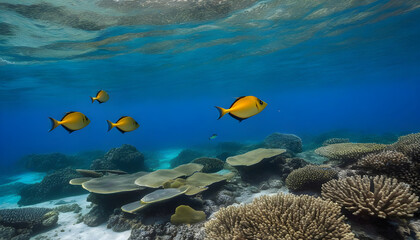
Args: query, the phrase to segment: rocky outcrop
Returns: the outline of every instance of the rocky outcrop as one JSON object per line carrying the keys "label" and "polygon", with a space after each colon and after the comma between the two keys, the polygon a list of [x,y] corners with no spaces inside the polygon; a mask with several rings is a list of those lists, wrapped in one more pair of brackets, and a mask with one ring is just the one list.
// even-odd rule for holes
{"label": "rocky outcrop", "polygon": [[265,138],[264,142],[264,146],[267,148],[279,148],[286,149],[294,153],[298,153],[302,152],[302,140],[297,136],[292,134],[274,133]]}

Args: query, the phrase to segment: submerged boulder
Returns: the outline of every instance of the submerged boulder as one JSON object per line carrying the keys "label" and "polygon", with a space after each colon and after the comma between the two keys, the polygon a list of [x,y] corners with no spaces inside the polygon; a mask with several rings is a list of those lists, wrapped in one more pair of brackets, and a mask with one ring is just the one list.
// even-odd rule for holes
{"label": "submerged boulder", "polygon": [[75,165],[77,161],[75,157],[69,156],[59,153],[52,153],[50,154],[33,154],[25,156],[20,160],[20,164],[26,169],[31,171],[40,172],[47,172],[52,170],[56,170],[68,167]]}
{"label": "submerged boulder", "polygon": [[264,144],[266,148],[283,148],[295,153],[299,153],[302,152],[302,140],[297,136],[292,134],[274,133],[265,138],[264,143]]}
{"label": "submerged boulder", "polygon": [[97,159],[92,162],[90,168],[94,170],[108,170],[117,169],[125,171],[129,173],[139,172],[137,171],[145,170],[146,168],[144,164],[144,155],[135,148],[133,145],[124,144],[118,148],[113,148],[106,153],[103,158]]}
{"label": "submerged boulder", "polygon": [[43,180],[39,183],[33,184],[28,185],[22,188],[19,192],[21,198],[18,203],[20,205],[28,205],[50,200],[55,199],[62,197],[70,196],[80,194],[86,191],[78,186],[69,185],[69,181],[74,178],[78,178],[82,176],[73,169],[67,168],[55,172],[49,175],[45,176]]}
{"label": "submerged boulder", "polygon": [[177,157],[176,157],[170,161],[171,169],[180,165],[189,163],[195,159],[201,157],[202,155],[202,154],[196,151],[188,149],[185,149],[179,153]]}

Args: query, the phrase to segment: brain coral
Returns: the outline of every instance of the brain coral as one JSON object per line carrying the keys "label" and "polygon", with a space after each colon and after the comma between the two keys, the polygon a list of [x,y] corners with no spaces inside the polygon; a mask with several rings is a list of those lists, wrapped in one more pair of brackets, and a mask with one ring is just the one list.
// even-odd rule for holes
{"label": "brain coral", "polygon": [[294,170],[287,176],[286,181],[286,186],[291,190],[295,190],[316,189],[319,191],[322,184],[327,182],[337,177],[337,172],[331,168],[311,165],[308,165],[304,167]]}
{"label": "brain coral", "polygon": [[340,239],[344,240],[355,239],[349,225],[344,222],[344,218],[341,214],[339,206],[330,201],[325,201],[321,199],[305,195],[297,196],[289,194],[278,194],[273,196],[264,196],[257,198],[250,204],[235,206],[231,206],[221,209],[215,214],[215,218],[209,221],[205,225],[207,239],[218,240],[262,239],[267,240],[276,240],[281,239],[285,240],[304,239]]}
{"label": "brain coral", "polygon": [[322,185],[322,198],[334,201],[353,213],[354,215],[365,214],[381,218],[400,217],[412,217],[414,212],[416,212],[420,206],[420,204],[416,195],[410,192],[410,187],[406,184],[398,182],[396,179],[390,178],[383,176],[369,177],[354,176],[352,177],[348,177],[338,180],[332,180]]}
{"label": "brain coral", "polygon": [[382,144],[368,143],[340,143],[336,144],[333,144],[322,147],[315,150],[315,153],[328,158],[331,160],[336,160],[340,161],[345,164],[353,162],[366,155],[370,153],[378,152],[384,149],[387,145]]}
{"label": "brain coral", "polygon": [[364,157],[358,161],[358,165],[362,167],[368,168],[376,171],[383,172],[388,172],[397,170],[403,168],[408,168],[412,163],[409,158],[402,153],[394,151],[384,151],[379,153],[370,154]]}

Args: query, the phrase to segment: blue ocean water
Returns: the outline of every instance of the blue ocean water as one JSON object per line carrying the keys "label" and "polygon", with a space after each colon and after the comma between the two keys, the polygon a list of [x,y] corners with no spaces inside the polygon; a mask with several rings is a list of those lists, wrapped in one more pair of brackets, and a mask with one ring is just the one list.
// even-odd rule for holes
{"label": "blue ocean water", "polygon": [[[225,141],[256,142],[273,132],[292,133],[309,140],[322,133],[344,129],[355,134],[398,134],[420,131],[420,50],[419,3],[415,1],[227,1],[186,1],[122,1],[100,0],[84,2],[80,1],[33,1],[26,3],[2,0],[0,5],[0,164],[11,168],[22,156],[33,153],[60,152],[70,154],[88,150],[108,150],[126,143],[133,145],[140,151],[149,151],[210,145]],[[237,96],[255,95],[269,104],[263,112],[240,123],[228,115],[217,121],[218,113],[214,106],[229,107]],[[92,121],[88,127],[70,134],[60,127],[51,132],[48,117],[59,119],[68,111],[81,111]],[[115,121],[125,115],[134,117],[141,126],[136,131],[123,134],[115,130],[107,131],[106,120]],[[91,103],[89,96],[94,96],[99,89],[107,90],[111,99],[103,104]],[[212,142],[207,139],[215,132],[219,137]]]}

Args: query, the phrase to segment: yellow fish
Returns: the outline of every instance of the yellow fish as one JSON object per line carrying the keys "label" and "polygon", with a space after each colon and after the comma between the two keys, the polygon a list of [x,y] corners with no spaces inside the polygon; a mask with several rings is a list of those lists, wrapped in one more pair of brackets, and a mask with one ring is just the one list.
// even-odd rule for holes
{"label": "yellow fish", "polygon": [[110,122],[112,121],[107,120],[108,124],[108,131],[109,131],[114,127],[115,127],[122,133],[128,132],[136,130],[139,126],[139,124],[131,117],[127,116],[123,116],[115,123]]}
{"label": "yellow fish", "polygon": [[103,90],[101,90],[97,93],[96,97],[91,97],[92,103],[96,100],[100,103],[103,103],[109,100],[109,96],[107,92]]}
{"label": "yellow fish", "polygon": [[227,113],[234,118],[240,121],[240,122],[244,120],[261,112],[267,105],[267,103],[253,96],[244,96],[237,98],[230,107],[229,109],[225,109],[220,107],[215,106],[218,110],[220,115],[218,119],[222,117]]}
{"label": "yellow fish", "polygon": [[52,128],[48,131],[51,131],[60,125],[64,127],[70,134],[74,131],[79,130],[87,126],[90,122],[90,121],[83,113],[77,112],[69,112],[65,114],[65,116],[60,120],[62,121],[58,121],[50,117],[48,118],[50,119],[52,124]]}

